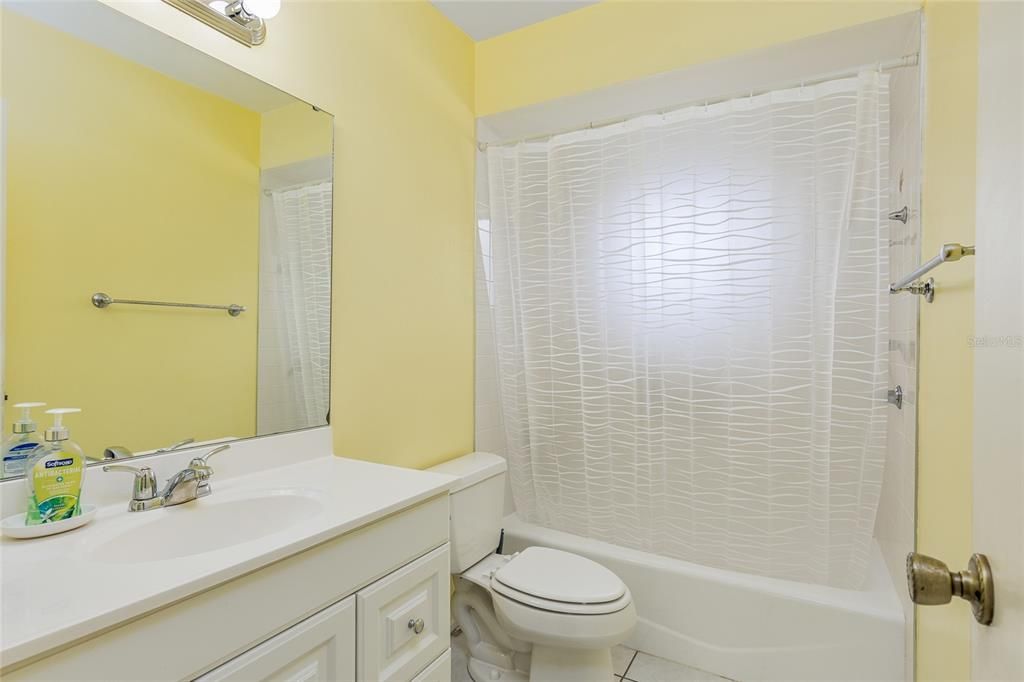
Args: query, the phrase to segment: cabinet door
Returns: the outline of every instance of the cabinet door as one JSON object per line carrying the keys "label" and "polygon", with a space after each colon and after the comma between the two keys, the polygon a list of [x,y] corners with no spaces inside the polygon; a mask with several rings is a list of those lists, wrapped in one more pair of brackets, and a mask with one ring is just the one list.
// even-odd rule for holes
{"label": "cabinet door", "polygon": [[413,682],[452,682],[452,677],[451,650],[448,649],[432,663],[418,675],[414,678]]}
{"label": "cabinet door", "polygon": [[449,599],[450,561],[447,544],[357,592],[358,636],[358,679],[364,682],[408,682],[429,665],[449,647]]}
{"label": "cabinet door", "polygon": [[312,616],[199,678],[199,682],[330,682],[355,679],[355,596],[346,599]]}

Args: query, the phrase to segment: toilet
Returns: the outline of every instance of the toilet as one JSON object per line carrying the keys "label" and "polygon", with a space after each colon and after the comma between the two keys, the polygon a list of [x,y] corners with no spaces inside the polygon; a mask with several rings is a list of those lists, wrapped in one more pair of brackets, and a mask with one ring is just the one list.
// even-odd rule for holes
{"label": "toilet", "polygon": [[611,648],[627,639],[637,620],[630,590],[614,572],[584,557],[555,549],[534,546],[512,555],[498,554],[504,505],[506,461],[497,455],[477,452],[432,467],[431,471],[456,477],[450,491],[450,534],[451,570],[455,585],[452,608],[455,621],[465,634],[470,649],[469,672],[475,682],[517,682],[548,680],[591,682],[613,679]]}

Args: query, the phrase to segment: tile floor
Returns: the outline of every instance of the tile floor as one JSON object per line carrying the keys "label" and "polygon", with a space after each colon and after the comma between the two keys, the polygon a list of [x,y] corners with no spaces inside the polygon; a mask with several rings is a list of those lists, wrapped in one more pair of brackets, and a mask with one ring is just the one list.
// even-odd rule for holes
{"label": "tile floor", "polygon": [[617,681],[630,682],[729,682],[726,678],[623,646],[617,646],[612,650],[613,668]]}
{"label": "tile floor", "polygon": [[[619,645],[612,650],[613,668],[616,682],[728,682],[725,678]],[[467,650],[464,636],[460,635],[452,639],[452,682],[472,682],[467,669]]]}

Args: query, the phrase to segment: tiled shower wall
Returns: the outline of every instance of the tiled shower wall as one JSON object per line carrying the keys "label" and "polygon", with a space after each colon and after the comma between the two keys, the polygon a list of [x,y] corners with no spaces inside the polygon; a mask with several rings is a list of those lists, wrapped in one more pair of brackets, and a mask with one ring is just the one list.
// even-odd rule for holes
{"label": "tiled shower wall", "polygon": [[[905,398],[901,410],[891,405],[888,418],[888,442],[882,489],[874,532],[903,608],[905,624],[906,680],[913,680],[913,608],[905,584],[905,555],[915,548],[916,432],[917,394],[918,314],[922,297],[907,293],[890,296],[888,361],[891,386],[901,385]],[[890,279],[895,280],[917,267],[921,263],[920,234],[920,178],[921,142],[919,69],[915,67],[893,71],[890,83],[890,209],[896,211],[906,206],[910,209],[908,222],[890,221]]]}
{"label": "tiled shower wall", "polygon": [[[488,188],[486,178],[486,156],[481,152],[477,153],[476,199],[477,214],[476,289],[475,423],[475,449],[505,456],[504,428],[500,403],[496,349],[488,300],[488,288],[492,282],[490,272],[485,269],[484,262],[490,255],[490,235],[488,215]],[[505,514],[515,512],[509,480],[506,476]]]}
{"label": "tiled shower wall", "polygon": [[477,450],[504,455],[504,438],[502,416],[500,408],[496,350],[491,324],[491,316],[487,290],[490,280],[483,268],[481,253],[486,256],[489,249],[487,223],[483,221],[479,224],[478,238],[476,296],[477,305],[476,324],[476,349],[475,446]]}

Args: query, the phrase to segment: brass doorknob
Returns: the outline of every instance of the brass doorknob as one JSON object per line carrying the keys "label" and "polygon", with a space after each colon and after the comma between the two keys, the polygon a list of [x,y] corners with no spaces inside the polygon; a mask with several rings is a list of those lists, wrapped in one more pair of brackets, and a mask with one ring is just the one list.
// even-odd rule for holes
{"label": "brass doorknob", "polygon": [[990,625],[993,619],[994,609],[994,583],[991,568],[986,555],[974,554],[969,561],[967,570],[955,573],[949,570],[945,563],[929,556],[912,552],[907,555],[906,566],[909,593],[913,602],[922,605],[940,605],[949,603],[954,595],[970,602],[975,619],[983,625]]}

